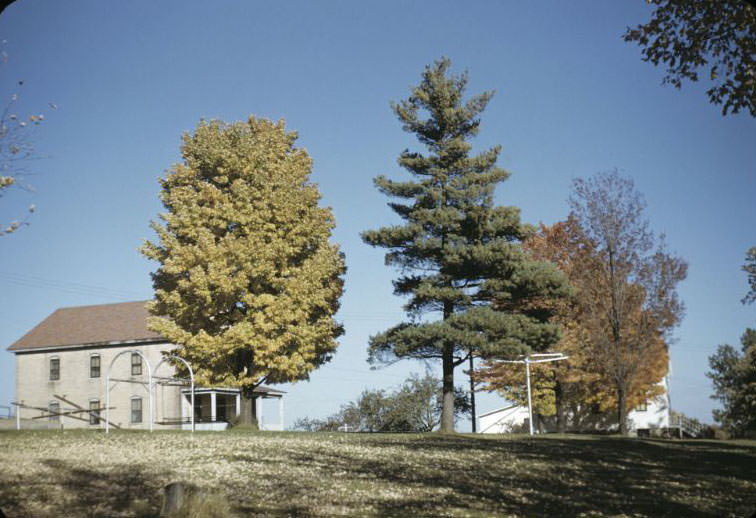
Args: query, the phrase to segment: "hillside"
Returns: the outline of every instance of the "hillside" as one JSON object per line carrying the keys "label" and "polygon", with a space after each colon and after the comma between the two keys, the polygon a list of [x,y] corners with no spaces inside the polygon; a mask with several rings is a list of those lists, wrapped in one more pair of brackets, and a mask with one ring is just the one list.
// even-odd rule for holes
{"label": "hillside", "polygon": [[109,435],[93,431],[0,431],[0,507],[7,516],[63,517],[158,516],[163,486],[174,481],[188,481],[207,489],[218,501],[229,502],[235,516],[342,516],[677,516],[749,516],[756,508],[756,442],[664,441],[579,436],[513,437],[280,433],[224,433],[122,432]]}

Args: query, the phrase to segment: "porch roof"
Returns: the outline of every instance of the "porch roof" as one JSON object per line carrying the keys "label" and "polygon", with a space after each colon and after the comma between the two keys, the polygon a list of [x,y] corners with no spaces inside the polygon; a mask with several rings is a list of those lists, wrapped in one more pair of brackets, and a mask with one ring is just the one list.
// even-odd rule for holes
{"label": "porch roof", "polygon": [[[235,395],[239,394],[240,389],[236,388],[222,387],[194,387],[195,395],[202,394],[208,394],[213,393],[220,394]],[[264,398],[280,398],[287,392],[278,390],[268,386],[260,385],[253,390],[253,393]],[[183,394],[189,394],[192,390],[188,388],[181,389]]]}

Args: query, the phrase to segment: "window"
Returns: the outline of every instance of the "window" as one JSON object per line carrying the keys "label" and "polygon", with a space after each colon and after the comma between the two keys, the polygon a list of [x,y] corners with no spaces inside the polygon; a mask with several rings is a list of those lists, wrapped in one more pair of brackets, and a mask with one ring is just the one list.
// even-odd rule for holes
{"label": "window", "polygon": [[137,353],[132,353],[131,358],[131,374],[134,376],[142,374],[142,361],[141,356]]}
{"label": "window", "polygon": [[643,401],[643,402],[638,404],[635,409],[636,411],[643,412],[647,411],[648,407],[647,406],[647,401]]}
{"label": "window", "polygon": [[131,399],[131,423],[142,423],[142,398],[136,397]]}
{"label": "window", "polygon": [[90,400],[89,405],[90,412],[89,415],[89,425],[95,425],[99,424],[100,420],[100,410],[99,412],[100,404],[100,400]]}
{"label": "window", "polygon": [[91,355],[90,358],[90,378],[96,378],[100,377],[100,355]]}
{"label": "window", "polygon": [[49,365],[50,369],[49,378],[51,380],[60,380],[60,358],[51,358]]}
{"label": "window", "polygon": [[60,406],[58,402],[51,402],[48,407],[50,415],[49,417],[49,421],[53,421],[56,422],[60,420]]}

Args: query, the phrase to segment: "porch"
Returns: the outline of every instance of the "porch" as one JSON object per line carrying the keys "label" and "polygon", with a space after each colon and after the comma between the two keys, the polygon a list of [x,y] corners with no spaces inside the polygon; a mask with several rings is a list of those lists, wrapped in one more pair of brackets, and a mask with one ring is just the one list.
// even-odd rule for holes
{"label": "porch", "polygon": [[[240,390],[235,388],[195,388],[195,398],[193,411],[196,431],[218,431],[227,429],[229,421],[239,415],[241,410],[241,399]],[[265,386],[259,386],[254,391],[257,418],[260,430],[277,431],[282,431],[284,411],[282,397],[285,392]],[[191,389],[182,389],[181,412],[182,429],[191,430]],[[263,412],[264,400],[272,400],[278,400],[277,415],[268,416],[268,414]]]}

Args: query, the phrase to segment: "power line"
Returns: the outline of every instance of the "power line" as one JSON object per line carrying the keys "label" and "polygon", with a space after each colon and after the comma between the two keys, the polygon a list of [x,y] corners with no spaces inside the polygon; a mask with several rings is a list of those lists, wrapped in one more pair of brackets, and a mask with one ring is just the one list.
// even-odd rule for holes
{"label": "power line", "polygon": [[[47,278],[35,275],[0,272],[0,282],[8,283],[35,288],[58,291],[82,295],[90,295],[123,300],[131,300],[145,297],[145,293],[111,288],[83,283]],[[372,311],[365,313],[359,313],[351,312],[338,314],[337,317],[352,320],[367,320],[382,321],[388,319],[401,319],[405,317],[402,313]]]}
{"label": "power line", "polygon": [[407,376],[397,374],[393,374],[389,373],[379,370],[374,370],[370,369],[366,370],[352,369],[338,367],[324,366],[323,365],[322,369],[335,370],[360,374],[364,375],[368,375],[377,374],[383,376],[393,377],[398,378],[404,378]]}
{"label": "power line", "polygon": [[99,296],[113,299],[126,300],[132,300],[136,298],[144,298],[144,292],[140,293],[75,282],[57,280],[25,274],[0,272],[0,282],[48,290],[58,291],[81,295]]}

